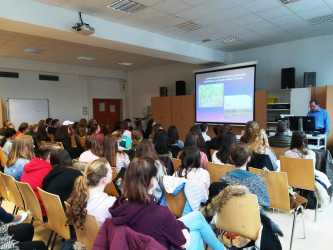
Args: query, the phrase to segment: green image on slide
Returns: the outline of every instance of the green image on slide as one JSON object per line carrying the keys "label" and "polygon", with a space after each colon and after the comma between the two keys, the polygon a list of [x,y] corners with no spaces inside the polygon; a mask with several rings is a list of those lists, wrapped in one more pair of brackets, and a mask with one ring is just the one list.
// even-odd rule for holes
{"label": "green image on slide", "polygon": [[218,84],[212,84],[200,85],[199,88],[199,107],[202,108],[219,107],[223,107],[224,103],[224,86],[223,82]]}

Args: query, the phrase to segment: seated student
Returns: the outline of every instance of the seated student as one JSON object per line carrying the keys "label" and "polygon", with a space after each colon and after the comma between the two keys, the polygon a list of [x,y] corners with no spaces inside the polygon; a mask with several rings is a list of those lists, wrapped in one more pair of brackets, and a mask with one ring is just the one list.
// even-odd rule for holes
{"label": "seated student", "polygon": [[[316,156],[315,152],[307,148],[307,139],[305,133],[301,132],[294,132],[292,135],[290,150],[286,151],[285,154],[286,157],[305,159],[311,159],[313,162],[313,167],[315,178],[315,182],[316,190],[315,192],[319,202],[323,207],[328,203],[329,196],[328,198],[328,192],[331,186],[331,183],[327,177],[326,174],[320,171],[315,168],[316,162]],[[310,200],[309,199],[308,207],[313,207]]]}
{"label": "seated student", "polygon": [[185,147],[183,148],[192,147],[196,147],[200,149],[200,157],[201,167],[207,169],[208,167],[208,161],[207,154],[203,151],[201,149],[199,145],[201,144],[201,141],[197,133],[193,132],[189,132],[186,137],[185,142]]}
{"label": "seated student", "polygon": [[212,163],[217,164],[229,164],[231,163],[230,156],[231,148],[236,144],[235,135],[231,133],[227,133],[223,136],[223,140],[221,141],[221,145],[219,150],[214,152],[212,156]]}
{"label": "seated student", "polygon": [[92,135],[88,137],[88,147],[89,149],[85,151],[80,155],[79,160],[81,162],[86,162],[88,163],[100,158],[101,157],[103,157],[104,153],[104,136],[99,134],[100,135]]}
{"label": "seated student", "polygon": [[221,181],[227,185],[243,185],[247,187],[250,191],[252,193],[257,195],[259,203],[262,207],[269,208],[270,204],[269,196],[266,185],[262,178],[254,174],[247,171],[247,164],[251,158],[250,154],[250,150],[248,146],[244,144],[238,144],[231,150],[231,159],[236,168],[236,169],[228,173],[220,179]]}
{"label": "seated student", "polygon": [[33,157],[34,156],[33,151],[33,141],[31,136],[23,135],[14,140],[12,148],[10,152],[5,170],[4,169],[5,174],[13,176],[16,180],[20,180],[24,167]]}
{"label": "seated student", "polygon": [[260,154],[264,154],[268,155],[272,164],[273,168],[275,171],[279,169],[279,167],[277,163],[277,159],[273,151],[271,150],[266,133],[263,129],[260,128],[259,124],[255,121],[251,121],[246,124],[245,130],[241,138],[241,142],[247,144],[253,153]]}
{"label": "seated student", "polygon": [[116,168],[116,172],[119,173],[123,168],[127,170],[128,164],[129,166],[130,161],[129,157],[126,152],[123,151],[118,149],[118,144],[117,139],[111,136],[106,136],[104,142],[104,157],[107,159],[111,166],[115,166]]}
{"label": "seated student", "polygon": [[6,140],[3,147],[4,154],[5,152],[7,156],[8,156],[11,150],[13,144],[14,138],[15,140],[16,133],[15,129],[11,128],[7,128],[5,131],[5,140]]}
{"label": "seated student", "polygon": [[275,135],[268,138],[269,142],[269,145],[272,147],[282,147],[280,148],[290,147],[291,140],[291,136],[288,133],[288,126],[286,121],[279,121],[277,125],[277,130]]}
{"label": "seated student", "polygon": [[203,137],[205,141],[206,142],[211,140],[211,137],[207,134],[208,130],[208,124],[206,123],[201,123],[200,126],[201,132]]}
{"label": "seated student", "polygon": [[[145,234],[152,237],[167,249],[205,250],[205,242],[213,250],[223,250],[224,246],[219,241],[209,225],[199,211],[193,212],[177,220],[171,213],[167,207],[159,206],[152,198],[153,191],[157,183],[156,178],[157,170],[153,160],[149,158],[134,158],[125,174],[124,189],[124,196],[118,199],[111,209],[109,210],[112,216],[112,221],[115,226],[122,225],[127,226],[139,233]],[[190,238],[188,234],[189,229]]]}
{"label": "seated student", "polygon": [[72,159],[69,154],[66,150],[58,150],[56,151],[52,151],[50,157],[50,162],[52,166],[52,170],[48,174],[43,180],[42,189],[48,192],[59,195],[61,201],[66,201],[70,195],[73,189],[76,178],[82,175],[82,174],[79,170],[72,167]]}
{"label": "seated student", "polygon": [[27,133],[29,129],[29,124],[25,122],[24,122],[20,124],[18,130],[16,134],[16,138],[17,137],[21,136]]}
{"label": "seated student", "polygon": [[19,249],[26,250],[30,249],[39,250],[47,250],[45,244],[41,241],[32,241],[34,234],[34,228],[32,224],[28,223],[21,223],[28,217],[28,213],[24,212],[19,215],[14,216],[8,213],[0,206],[0,249]]}
{"label": "seated student", "polygon": [[84,175],[79,177],[76,179],[74,188],[68,200],[70,207],[66,212],[69,219],[69,222],[79,227],[83,226],[87,214],[94,216],[99,224],[103,224],[106,218],[110,218],[111,216],[108,210],[115,202],[116,198],[108,195],[104,191],[106,185],[112,181],[112,170],[108,161],[104,158],[100,158],[88,164],[85,171]]}
{"label": "seated student", "polygon": [[173,158],[177,158],[179,152],[183,149],[184,145],[184,142],[179,139],[180,138],[179,135],[178,130],[176,126],[170,126],[168,129],[169,146],[170,152],[171,150],[172,156]]}
{"label": "seated student", "polygon": [[50,152],[51,148],[49,147],[38,149],[37,156],[32,158],[31,161],[24,166],[24,169],[20,180],[23,182],[28,183],[31,187],[40,201],[39,193],[37,189],[39,186],[41,189],[43,181],[45,177],[52,169],[52,167],[50,163]]}
{"label": "seated student", "polygon": [[232,138],[235,144],[236,142],[236,137],[232,130],[231,126],[227,124],[223,125],[215,126],[214,129],[214,133],[217,135],[209,141],[206,142],[207,147],[210,151],[211,149],[215,150],[219,150],[222,144],[224,139],[223,138],[227,136]]}
{"label": "seated student", "polygon": [[163,130],[161,131],[159,131],[155,136],[155,149],[161,162],[163,162],[166,167],[168,174],[174,173],[173,172],[173,164],[171,158],[172,158],[172,154],[169,150],[168,141],[168,134]]}
{"label": "seated student", "polygon": [[[199,185],[202,187],[202,192],[206,194],[205,197],[208,197],[210,182],[210,177],[209,172],[205,169],[201,167],[201,163],[200,152],[198,148],[193,146],[191,147],[185,147],[180,157],[181,159],[181,165],[180,167],[174,174],[175,177],[183,177],[190,181]],[[201,202],[206,202],[206,200],[205,200]]]}
{"label": "seated student", "polygon": [[155,189],[153,193],[154,198],[155,197],[156,201],[160,200],[162,196],[162,191],[161,186],[163,176],[168,174],[169,173],[173,173],[173,165],[171,166],[172,170],[171,172],[170,168],[168,172],[168,170],[163,163],[159,158],[151,141],[150,141],[146,139],[139,144],[135,153],[135,156],[139,158],[147,157],[154,160],[155,166],[157,170],[156,179],[157,177],[157,184]]}

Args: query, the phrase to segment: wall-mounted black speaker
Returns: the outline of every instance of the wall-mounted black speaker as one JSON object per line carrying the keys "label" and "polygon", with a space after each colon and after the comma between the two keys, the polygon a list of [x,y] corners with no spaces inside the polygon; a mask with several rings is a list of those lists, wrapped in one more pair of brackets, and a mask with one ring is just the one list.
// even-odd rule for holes
{"label": "wall-mounted black speaker", "polygon": [[160,96],[168,96],[168,88],[166,87],[160,87]]}
{"label": "wall-mounted black speaker", "polygon": [[176,81],[176,96],[186,95],[186,82],[184,81]]}
{"label": "wall-mounted black speaker", "polygon": [[295,68],[283,68],[281,71],[281,89],[286,89],[295,88]]}
{"label": "wall-mounted black speaker", "polygon": [[316,72],[304,72],[304,76],[303,87],[315,87],[316,85]]}

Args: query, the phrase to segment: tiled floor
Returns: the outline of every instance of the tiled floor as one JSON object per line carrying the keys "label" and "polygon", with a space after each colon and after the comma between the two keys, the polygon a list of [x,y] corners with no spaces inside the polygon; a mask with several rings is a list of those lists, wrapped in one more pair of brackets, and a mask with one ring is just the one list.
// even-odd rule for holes
{"label": "tiled floor", "polygon": [[[293,250],[333,250],[333,202],[331,202],[329,206],[322,210],[319,210],[318,213],[317,222],[314,222],[314,210],[306,210],[304,215],[306,237],[305,239],[301,239],[303,236],[303,232],[302,217],[298,216],[296,223],[295,233],[293,245]],[[292,214],[270,213],[270,217],[278,224],[279,224],[284,233],[284,237],[280,238],[284,250],[289,250],[290,239],[292,224]]]}

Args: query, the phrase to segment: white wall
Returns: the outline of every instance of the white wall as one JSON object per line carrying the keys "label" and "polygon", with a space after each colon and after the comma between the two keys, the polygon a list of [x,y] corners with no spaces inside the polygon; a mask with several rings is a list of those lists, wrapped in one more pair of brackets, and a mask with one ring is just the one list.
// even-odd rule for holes
{"label": "white wall", "polygon": [[279,89],[281,85],[281,69],[285,67],[296,67],[296,84],[303,84],[303,76],[304,72],[317,72],[317,85],[322,85],[333,84],[333,35],[329,36],[324,36],[294,41],[246,50],[228,53],[226,59],[228,64],[258,60],[257,71],[257,89]]}
{"label": "white wall", "polygon": [[[76,72],[88,72],[89,76],[69,72],[68,69],[64,73],[53,70],[52,73],[59,75],[61,81],[57,82],[39,81],[38,78],[39,71],[10,68],[10,69],[0,67],[0,71],[14,71],[20,74],[19,79],[5,78],[0,78],[0,96],[4,98],[45,98],[49,99],[50,117],[57,118],[64,120],[68,119],[73,120],[78,120],[83,117],[92,118],[92,98],[108,98],[125,99],[125,94],[122,87],[125,80],[119,78],[119,74],[114,74],[114,79],[110,73],[102,70],[102,78],[98,76],[98,70],[93,72],[88,68],[84,71],[84,67],[80,69],[75,67]],[[84,106],[88,107],[89,115],[83,116],[82,112]],[[53,69],[58,68],[65,67],[65,65],[58,65],[59,67],[53,67]],[[17,63],[17,67],[21,66]],[[11,66],[16,67],[15,64]]]}
{"label": "white wall", "polygon": [[127,87],[129,104],[129,117],[142,117],[145,108],[150,105],[151,101],[151,97],[159,96],[160,94],[159,90],[162,85],[168,87],[168,96],[175,95],[175,82],[178,80],[182,80],[186,82],[186,91],[188,95],[194,93],[194,75],[193,71],[199,68],[199,66],[190,64],[176,63],[172,64],[134,71],[128,73],[128,83]]}

